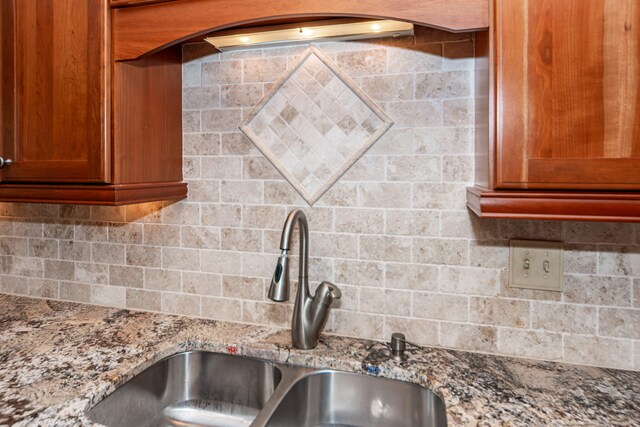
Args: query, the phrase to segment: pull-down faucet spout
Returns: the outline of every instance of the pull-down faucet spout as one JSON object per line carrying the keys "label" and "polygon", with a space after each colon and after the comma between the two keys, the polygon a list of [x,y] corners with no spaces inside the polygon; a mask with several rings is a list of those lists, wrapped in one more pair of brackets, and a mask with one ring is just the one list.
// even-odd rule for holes
{"label": "pull-down faucet spout", "polygon": [[281,254],[278,260],[268,295],[270,299],[280,302],[287,301],[289,297],[289,264],[288,255],[295,225],[297,224],[299,229],[299,266],[298,289],[295,301],[291,332],[293,346],[302,349],[310,349],[316,347],[320,332],[324,326],[328,317],[330,307],[334,299],[339,299],[341,294],[338,288],[332,283],[324,281],[319,285],[314,296],[310,296],[308,280],[308,243],[309,237],[307,220],[303,211],[294,208],[289,214],[284,225],[280,244]]}

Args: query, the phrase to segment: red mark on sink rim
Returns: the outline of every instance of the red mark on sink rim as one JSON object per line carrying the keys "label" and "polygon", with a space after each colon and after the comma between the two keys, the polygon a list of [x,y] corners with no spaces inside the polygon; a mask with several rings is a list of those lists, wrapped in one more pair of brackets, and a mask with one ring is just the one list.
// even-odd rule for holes
{"label": "red mark on sink rim", "polygon": [[238,352],[238,348],[235,344],[231,344],[226,346],[226,350],[227,354],[236,355]]}

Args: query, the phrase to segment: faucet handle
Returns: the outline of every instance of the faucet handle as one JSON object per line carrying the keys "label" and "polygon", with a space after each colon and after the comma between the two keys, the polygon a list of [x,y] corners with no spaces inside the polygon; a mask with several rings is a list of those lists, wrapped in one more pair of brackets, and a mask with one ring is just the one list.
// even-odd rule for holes
{"label": "faucet handle", "polygon": [[314,299],[316,302],[325,305],[331,305],[334,299],[340,299],[342,295],[340,290],[336,285],[332,283],[327,281],[323,281],[318,287],[315,294]]}
{"label": "faucet handle", "polygon": [[342,295],[341,291],[339,289],[336,285],[332,283],[327,281],[323,281],[320,285],[325,284],[329,290],[329,293],[332,299],[340,299]]}

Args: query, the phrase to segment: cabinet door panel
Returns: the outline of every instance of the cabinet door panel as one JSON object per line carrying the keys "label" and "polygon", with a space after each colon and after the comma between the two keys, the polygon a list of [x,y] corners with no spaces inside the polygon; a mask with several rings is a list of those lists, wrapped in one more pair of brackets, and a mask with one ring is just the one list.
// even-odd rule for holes
{"label": "cabinet door panel", "polygon": [[4,140],[1,156],[13,159],[13,164],[3,169],[0,175],[3,181],[63,182],[110,182],[109,151],[109,109],[107,92],[109,73],[108,67],[107,6],[106,0],[13,0],[15,63],[15,132],[12,140]]}
{"label": "cabinet door panel", "polygon": [[621,189],[640,189],[640,24],[640,2],[632,0],[496,0],[496,50],[498,57],[496,64],[497,93],[498,147],[496,188]]}

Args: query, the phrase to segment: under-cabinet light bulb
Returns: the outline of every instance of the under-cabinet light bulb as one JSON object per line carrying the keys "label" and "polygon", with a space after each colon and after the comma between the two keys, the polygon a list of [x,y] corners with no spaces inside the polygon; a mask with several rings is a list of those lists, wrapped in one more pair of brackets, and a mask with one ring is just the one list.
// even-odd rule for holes
{"label": "under-cabinet light bulb", "polygon": [[300,32],[301,36],[306,37],[312,37],[314,33],[315,32],[311,29],[307,28],[300,28]]}

